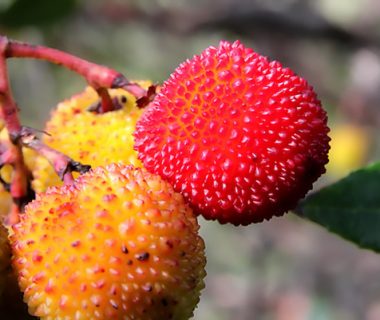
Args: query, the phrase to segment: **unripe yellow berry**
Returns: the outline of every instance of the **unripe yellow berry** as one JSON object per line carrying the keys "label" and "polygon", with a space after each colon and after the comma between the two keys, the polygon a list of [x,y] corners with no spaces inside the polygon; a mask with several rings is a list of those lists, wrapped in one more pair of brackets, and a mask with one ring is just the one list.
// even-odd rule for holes
{"label": "unripe yellow berry", "polygon": [[199,225],[192,211],[184,201],[182,196],[174,191],[171,185],[146,170],[120,164],[99,167],[81,176],[70,186],[54,187],[39,195],[28,205],[20,223],[14,226],[14,234],[10,237],[14,255],[13,264],[19,275],[19,283],[29,307],[30,313],[43,319],[187,319],[192,316],[195,307],[199,300],[200,292],[204,285],[205,268],[204,242],[198,234]]}

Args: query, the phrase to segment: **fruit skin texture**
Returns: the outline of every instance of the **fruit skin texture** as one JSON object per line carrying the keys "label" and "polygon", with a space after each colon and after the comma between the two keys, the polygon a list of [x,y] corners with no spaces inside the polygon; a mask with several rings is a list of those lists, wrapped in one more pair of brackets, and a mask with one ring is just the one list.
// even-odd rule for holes
{"label": "fruit skin texture", "polygon": [[233,43],[222,41],[218,47],[210,47],[197,56],[181,64],[163,85],[159,93],[138,122],[135,133],[135,147],[145,167],[170,182],[190,203],[196,213],[201,214],[207,219],[216,219],[223,223],[229,222],[239,226],[281,215],[293,208],[312,186],[313,182],[325,171],[325,165],[328,161],[329,140],[326,114],[311,86],[303,79],[276,61],[270,61],[237,41]]}
{"label": "fruit skin texture", "polygon": [[[12,198],[9,192],[0,183],[0,318],[16,320],[20,319],[24,320],[31,319],[22,300],[22,295],[18,286],[16,277],[11,267],[11,250],[8,238],[8,232],[7,228],[3,226],[3,222],[8,214],[12,204]],[[23,148],[24,159],[28,168],[33,168],[34,161],[36,154],[30,149]],[[3,128],[0,131],[0,143],[4,152],[9,147],[10,143],[7,130]],[[0,175],[5,181],[9,183],[11,179],[12,169],[11,165],[6,165],[0,169]]]}
{"label": "fruit skin texture", "polygon": [[30,313],[44,319],[189,319],[199,299],[200,291],[204,286],[205,266],[204,243],[198,232],[199,226],[191,209],[186,205],[182,196],[174,191],[171,185],[145,170],[119,164],[113,164],[106,167],[99,167],[79,177],[73,185],[49,188],[47,192],[38,195],[36,200],[30,203],[10,238],[14,255],[13,264],[18,273],[20,287],[24,293],[24,300],[28,303]]}
{"label": "fruit skin texture", "polygon": [[9,267],[10,267],[11,253],[11,252],[8,240],[8,233],[5,227],[0,223],[0,307],[3,293],[5,289],[5,285]]}
{"label": "fruit skin texture", "polygon": [[26,304],[22,301],[22,294],[18,286],[17,279],[11,267],[11,248],[8,239],[8,231],[0,222],[0,311],[1,319],[23,320],[32,319],[32,317],[28,315]]}
{"label": "fruit skin texture", "polygon": [[[115,89],[109,90],[111,97],[116,98],[121,109],[101,114],[88,111],[88,108],[99,100],[98,94],[91,87],[87,87],[82,93],[75,95],[71,98],[60,103],[53,112],[44,130],[48,135],[43,135],[43,142],[49,146],[84,164],[94,167],[120,161],[139,167],[141,164],[133,147],[134,143],[132,133],[135,129],[135,125],[143,110],[137,107],[135,97],[123,89]],[[34,178],[33,187],[36,192],[44,192],[47,187],[61,185],[62,183],[49,162],[44,157],[39,157],[36,161],[36,168],[33,172]],[[151,82],[139,82],[141,86],[148,88]]]}

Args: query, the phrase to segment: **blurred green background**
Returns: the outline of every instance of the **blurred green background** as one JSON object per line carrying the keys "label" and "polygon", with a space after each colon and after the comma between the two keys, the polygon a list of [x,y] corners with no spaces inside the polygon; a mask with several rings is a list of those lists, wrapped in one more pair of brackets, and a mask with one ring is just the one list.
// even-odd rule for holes
{"label": "blurred green background", "polygon": [[[164,81],[179,63],[222,39],[232,40],[239,39],[246,45],[273,59],[277,59],[307,79],[315,88],[329,114],[332,142],[328,172],[316,185],[317,188],[336,180],[356,168],[380,158],[379,128],[380,120],[380,0],[282,0],[191,0],[128,1],[72,0],[0,0],[0,33],[12,38],[58,48],[121,71],[130,79],[151,79],[158,82]],[[380,320],[380,256],[369,251],[361,250],[309,222],[289,214],[264,223],[239,228],[203,221],[201,231],[206,242],[208,259],[206,288],[194,318],[210,320],[302,320],[353,319]],[[10,59],[9,63],[11,83],[25,125],[42,129],[51,109],[61,100],[83,89],[85,81],[69,71],[41,61]]]}

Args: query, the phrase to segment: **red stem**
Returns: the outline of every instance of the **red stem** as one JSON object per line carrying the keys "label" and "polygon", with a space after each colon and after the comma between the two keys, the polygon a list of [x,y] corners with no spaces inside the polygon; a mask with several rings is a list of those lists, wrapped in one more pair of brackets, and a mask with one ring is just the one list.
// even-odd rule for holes
{"label": "red stem", "polygon": [[36,132],[32,129],[27,127],[23,127],[21,133],[21,141],[22,145],[34,150],[39,154],[47,159],[52,165],[55,171],[61,179],[66,184],[71,184],[74,180],[72,173],[74,171],[82,173],[86,172],[92,168],[88,165],[83,165],[75,161],[69,157],[62,153],[46,145],[38,139],[34,132]]}
{"label": "red stem", "polygon": [[24,200],[27,196],[28,190],[28,171],[25,165],[23,157],[21,145],[19,139],[21,130],[21,126],[18,115],[18,110],[15,102],[13,98],[9,84],[6,62],[6,53],[8,46],[8,42],[6,38],[0,38],[0,103],[1,115],[4,120],[9,136],[11,143],[11,150],[8,151],[13,154],[12,164],[14,168],[10,188],[10,192],[14,202],[12,209],[7,219],[8,223],[12,224],[18,221],[18,215],[22,208]]}
{"label": "red stem", "polygon": [[65,67],[83,76],[87,81],[98,93],[101,99],[101,105],[100,112],[112,111],[116,108],[108,92],[107,88],[123,88],[136,96],[138,106],[142,107],[146,105],[153,99],[156,87],[152,87],[147,91],[137,84],[131,82],[120,73],[105,66],[98,65],[59,50],[41,46],[35,46],[25,43],[12,40],[0,35],[0,117],[4,120],[11,143],[7,152],[2,154],[0,161],[7,161],[14,167],[10,186],[10,190],[13,200],[12,208],[7,219],[9,224],[13,224],[17,222],[21,211],[33,192],[30,186],[30,176],[23,159],[22,144],[37,151],[44,156],[53,164],[54,168],[66,184],[73,183],[72,171],[86,172],[90,166],[84,166],[74,161],[68,157],[46,146],[38,140],[32,131],[23,129],[19,120],[18,109],[13,97],[9,84],[6,61],[7,58],[32,58],[46,60]]}
{"label": "red stem", "polygon": [[93,87],[99,94],[101,98],[102,104],[101,112],[104,112],[113,110],[112,103],[108,93],[107,88],[122,88],[134,95],[138,100],[147,94],[146,90],[137,84],[131,82],[120,73],[107,67],[93,63],[59,50],[39,45],[33,45],[13,40],[8,40],[5,36],[0,36],[0,41],[7,45],[4,52],[5,58],[32,58],[44,60],[51,62],[55,64],[62,65],[71,70],[79,74],[85,78],[89,85]]}
{"label": "red stem", "polygon": [[17,135],[21,129],[21,124],[18,117],[17,111],[17,107],[12,95],[9,85],[6,62],[6,52],[8,47],[8,43],[6,39],[0,38],[0,101],[2,112],[2,116],[6,124],[8,130],[11,137],[13,137],[11,140],[13,141],[17,139]]}

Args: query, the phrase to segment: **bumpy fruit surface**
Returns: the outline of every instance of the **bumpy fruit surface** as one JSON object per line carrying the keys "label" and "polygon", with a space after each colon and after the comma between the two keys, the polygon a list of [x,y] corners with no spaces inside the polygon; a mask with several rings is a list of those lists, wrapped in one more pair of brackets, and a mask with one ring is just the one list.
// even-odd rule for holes
{"label": "bumpy fruit surface", "polygon": [[232,44],[222,41],[218,47],[210,47],[200,54],[181,64],[163,85],[153,104],[149,106],[137,124],[135,135],[135,147],[145,167],[152,172],[157,173],[172,184],[176,190],[182,193],[196,211],[209,219],[217,219],[223,223],[230,222],[236,225],[262,221],[276,215],[280,215],[295,206],[297,202],[311,188],[313,183],[325,170],[329,145],[327,117],[315,93],[305,80],[275,61],[271,61],[236,41]]}
{"label": "bumpy fruit surface", "polygon": [[8,240],[8,233],[5,227],[0,223],[0,304],[1,306],[1,301],[2,295],[5,289],[6,276],[7,276],[10,265],[11,252]]}
{"label": "bumpy fruit surface", "polygon": [[25,320],[33,318],[28,315],[26,304],[22,301],[22,294],[18,286],[17,279],[11,267],[11,250],[8,238],[8,231],[0,222],[0,319]]}
{"label": "bumpy fruit surface", "polygon": [[[0,183],[0,319],[24,320],[32,318],[27,314],[26,306],[22,300],[22,295],[19,289],[16,278],[11,267],[11,250],[8,238],[8,230],[3,226],[3,222],[6,218],[11,208],[12,202],[12,198],[9,192]],[[1,152],[5,152],[10,147],[10,143],[8,137],[8,133],[6,129],[2,129],[0,132],[0,136]],[[31,150],[23,148],[24,158],[28,168],[33,168],[35,153]],[[12,172],[12,168],[10,165],[6,165],[0,169],[0,174],[3,180],[9,183],[11,179]]]}
{"label": "bumpy fruit surface", "polygon": [[198,233],[199,226],[190,208],[186,205],[182,196],[174,191],[170,184],[142,169],[138,169],[120,164],[97,168],[79,177],[73,185],[51,188],[28,205],[20,223],[15,226],[11,241],[14,254],[14,266],[19,275],[19,283],[31,313],[43,319],[189,319],[198,301],[205,274],[204,244]]}
{"label": "bumpy fruit surface", "polygon": [[[133,147],[134,142],[132,134],[135,129],[135,124],[143,111],[137,107],[135,97],[123,89],[109,90],[110,94],[120,108],[114,111],[100,114],[87,110],[100,99],[97,94],[90,86],[81,93],[59,104],[52,114],[44,130],[49,134],[43,136],[43,142],[49,146],[84,164],[94,167],[120,161],[136,166],[142,166]],[[61,181],[47,160],[43,157],[39,157],[36,164],[36,168],[33,172],[34,178],[33,187],[36,192],[45,191],[47,187],[61,185]],[[151,83],[141,82],[142,87],[148,87]]]}

